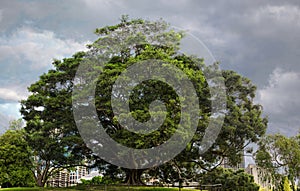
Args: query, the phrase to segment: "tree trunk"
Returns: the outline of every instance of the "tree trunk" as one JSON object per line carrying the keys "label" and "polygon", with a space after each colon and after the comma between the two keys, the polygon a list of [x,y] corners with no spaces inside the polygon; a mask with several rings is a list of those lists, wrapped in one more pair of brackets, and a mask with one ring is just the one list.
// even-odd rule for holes
{"label": "tree trunk", "polygon": [[145,183],[141,181],[141,176],[143,172],[143,170],[139,169],[127,169],[126,172],[126,178],[125,182],[130,185],[145,185]]}
{"label": "tree trunk", "polygon": [[44,181],[42,176],[38,176],[37,181],[37,186],[40,187],[44,187],[45,185],[45,181]]}
{"label": "tree trunk", "polygon": [[40,164],[37,168],[37,171],[35,177],[37,186],[40,187],[44,187],[48,179],[48,175],[50,167],[50,161],[47,161],[44,169],[43,170],[41,165]]}

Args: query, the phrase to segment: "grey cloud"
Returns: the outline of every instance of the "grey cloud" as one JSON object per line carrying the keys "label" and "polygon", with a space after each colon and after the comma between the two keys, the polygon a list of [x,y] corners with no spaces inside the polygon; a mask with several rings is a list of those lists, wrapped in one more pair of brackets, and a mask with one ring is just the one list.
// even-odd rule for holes
{"label": "grey cloud", "polygon": [[44,31],[39,31],[29,28],[17,28],[13,34],[0,36],[0,64],[1,68],[0,72],[1,78],[0,77],[1,88],[14,86],[18,86],[21,90],[20,93],[26,91],[26,87],[39,78],[37,77],[52,67],[51,63],[53,59],[62,59],[63,57],[70,56],[77,51],[85,49],[85,44],[88,42],[77,42],[71,39],[64,40],[57,38],[53,32],[42,30]]}
{"label": "grey cloud", "polygon": [[277,68],[273,72],[270,76],[269,85],[263,88],[258,91],[258,101],[263,105],[265,113],[270,116],[269,117],[270,122],[269,127],[272,127],[268,130],[272,133],[283,133],[287,135],[294,135],[300,131],[300,125],[299,127],[300,120],[300,116],[299,112],[300,106],[299,94],[300,86],[300,71],[287,71]]}
{"label": "grey cloud", "polygon": [[[158,19],[162,18],[173,25],[187,29],[204,42],[220,62],[222,67],[226,69],[232,69],[251,79],[259,88],[260,93],[264,91],[270,92],[275,91],[269,87],[270,76],[276,68],[282,68],[284,72],[291,71],[299,72],[300,48],[300,26],[299,21],[300,13],[300,1],[286,0],[262,1],[256,0],[252,1],[222,0],[213,1],[179,0],[173,2],[165,0],[142,1],[138,0],[122,1],[73,0],[61,1],[19,1],[7,0],[0,3],[2,17],[0,31],[4,39],[19,29],[25,27],[53,32],[56,38],[61,40],[76,39],[76,42],[92,41],[98,38],[93,34],[94,28],[117,23],[121,14],[128,14],[134,18]],[[293,111],[288,107],[281,108],[282,115],[277,116],[272,107],[268,106],[268,100],[271,104],[276,97],[270,96],[267,98],[259,100],[264,104],[270,119],[270,126],[274,129],[288,121],[298,117],[297,113],[299,109],[294,107]],[[0,62],[2,69],[0,83],[4,83],[5,79],[20,80],[20,70],[16,69],[21,60],[23,64],[24,59],[9,53],[11,60],[9,67],[6,63],[7,59]],[[300,95],[300,89],[284,89],[282,84],[276,91],[277,98],[284,93],[290,96],[289,91],[296,95]],[[43,71],[37,71],[24,78],[37,78]],[[55,52],[52,48],[47,54],[55,58]],[[1,49],[0,54],[0,59],[8,51]],[[285,101],[286,106],[292,105],[292,99]],[[25,74],[28,69],[22,68]],[[25,63],[32,64],[28,59]]]}
{"label": "grey cloud", "polygon": [[0,113],[0,135],[4,133],[7,129],[8,127],[8,117]]}

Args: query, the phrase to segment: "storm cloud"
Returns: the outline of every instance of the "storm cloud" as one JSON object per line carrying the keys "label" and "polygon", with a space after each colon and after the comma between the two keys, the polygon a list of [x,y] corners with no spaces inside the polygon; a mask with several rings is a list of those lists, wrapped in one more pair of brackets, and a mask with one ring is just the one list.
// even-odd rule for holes
{"label": "storm cloud", "polygon": [[[93,33],[95,28],[118,23],[120,16],[127,13],[131,18],[140,18],[154,20],[162,18],[172,25],[185,29],[203,41],[219,62],[222,68],[234,70],[252,80],[258,87],[256,102],[263,105],[265,113],[269,119],[269,133],[281,132],[287,135],[293,135],[299,131],[300,105],[298,98],[300,94],[299,80],[300,66],[300,1],[281,1],[277,0],[271,1],[240,1],[236,0],[222,1],[207,1],[185,0],[169,1],[165,0],[143,1],[135,0],[127,1],[99,0],[35,1],[27,1],[5,0],[0,2],[0,104],[18,104],[17,100],[27,96],[26,88],[51,67],[52,58],[59,59],[70,56],[77,51],[85,49],[85,44],[98,38]],[[1,116],[7,115],[4,107],[0,107]],[[19,116],[16,108],[15,115]]]}

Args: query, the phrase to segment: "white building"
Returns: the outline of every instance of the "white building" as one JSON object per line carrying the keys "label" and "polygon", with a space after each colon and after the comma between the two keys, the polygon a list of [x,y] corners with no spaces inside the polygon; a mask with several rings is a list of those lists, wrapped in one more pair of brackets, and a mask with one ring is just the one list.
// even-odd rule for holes
{"label": "white building", "polygon": [[254,178],[254,182],[259,185],[260,185],[261,188],[272,189],[273,187],[272,183],[268,180],[266,178],[266,171],[258,167],[254,164],[249,164],[247,168],[246,167],[245,172],[253,176]]}
{"label": "white building", "polygon": [[60,171],[47,181],[47,186],[52,187],[63,187],[74,186],[81,182],[80,179],[91,180],[93,177],[98,176],[102,176],[102,174],[99,174],[97,169],[86,169],[88,168],[81,166],[77,166],[79,167],[75,167],[75,170],[64,170]]}
{"label": "white building", "polygon": [[235,166],[233,166],[229,163],[228,158],[225,157],[220,165],[220,167],[226,168],[229,169],[237,170],[241,169],[245,169],[245,158],[243,155],[241,158],[241,162]]}

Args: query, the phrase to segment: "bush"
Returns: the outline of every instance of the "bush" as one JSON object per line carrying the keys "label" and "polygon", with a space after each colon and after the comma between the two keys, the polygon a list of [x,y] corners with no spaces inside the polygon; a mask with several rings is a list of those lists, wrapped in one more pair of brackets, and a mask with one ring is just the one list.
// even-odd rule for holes
{"label": "bush", "polygon": [[202,176],[202,180],[201,183],[204,184],[222,184],[223,191],[224,190],[245,191],[259,191],[259,187],[254,181],[254,177],[244,172],[244,170],[240,170],[234,171],[230,169],[218,168],[210,172],[208,172]]}
{"label": "bush", "polygon": [[113,180],[110,178],[108,177],[96,176],[94,177],[90,180],[81,179],[82,184],[85,185],[94,185],[107,184],[111,185],[112,184],[118,184],[121,182],[114,180]]}
{"label": "bush", "polygon": [[103,184],[103,178],[100,176],[96,176],[92,178],[91,183],[95,185],[102,184]]}
{"label": "bush", "polygon": [[80,179],[81,183],[84,185],[91,185],[92,184],[92,180],[90,180]]}

